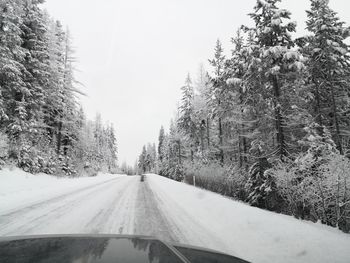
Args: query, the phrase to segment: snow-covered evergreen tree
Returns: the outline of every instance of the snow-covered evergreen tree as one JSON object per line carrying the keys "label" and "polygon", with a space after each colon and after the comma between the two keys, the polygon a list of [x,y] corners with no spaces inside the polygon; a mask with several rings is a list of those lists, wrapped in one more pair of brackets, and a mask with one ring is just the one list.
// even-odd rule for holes
{"label": "snow-covered evergreen tree", "polygon": [[217,40],[215,48],[215,53],[213,59],[209,61],[213,68],[213,76],[211,76],[211,83],[212,83],[209,97],[208,98],[208,103],[211,108],[211,116],[217,119],[218,135],[218,148],[219,152],[218,156],[221,164],[224,164],[224,158],[225,160],[223,145],[224,136],[223,133],[223,126],[222,119],[224,115],[225,111],[224,103],[225,91],[226,85],[224,77],[225,67],[225,62],[226,60],[220,40]]}
{"label": "snow-covered evergreen tree", "polygon": [[199,135],[201,147],[201,154],[204,158],[204,150],[208,156],[210,145],[211,129],[210,110],[207,103],[210,92],[210,80],[209,76],[204,67],[202,63],[199,68],[198,75],[194,84],[194,98],[193,102],[194,116],[196,118],[195,122],[199,125]]}
{"label": "snow-covered evergreen tree", "polygon": [[162,125],[159,132],[158,143],[158,158],[160,163],[162,163],[163,159],[164,159],[164,155],[165,155],[163,150],[165,135],[164,127]]}
{"label": "snow-covered evergreen tree", "polygon": [[[81,93],[77,88],[77,84],[74,77],[74,57],[69,32],[64,30],[59,22],[53,21],[47,13],[39,6],[45,1],[41,0],[22,1],[18,0],[11,1],[3,0],[0,4],[0,134],[5,133],[9,140],[7,157],[20,167],[30,172],[63,173],[69,175],[74,175],[77,166],[84,170],[83,164],[91,163],[95,166],[93,174],[100,168],[106,167],[110,170],[116,167],[117,153],[115,135],[112,127],[106,126],[101,129],[101,137],[97,143],[92,134],[91,122],[86,122],[83,112],[79,110],[76,93]],[[96,149],[94,145],[102,146]]]}
{"label": "snow-covered evergreen tree", "polygon": [[181,89],[182,91],[182,99],[181,104],[179,109],[180,115],[177,121],[179,128],[183,131],[187,138],[187,142],[190,153],[189,154],[191,160],[193,160],[195,151],[199,141],[198,138],[198,124],[196,121],[194,107],[194,90],[191,78],[189,74],[186,79],[185,84]]}
{"label": "snow-covered evergreen tree", "polygon": [[258,70],[263,74],[265,90],[269,94],[274,117],[276,133],[276,139],[277,145],[275,148],[275,154],[279,156],[282,161],[288,154],[288,137],[286,129],[288,125],[286,121],[287,116],[290,105],[288,105],[289,98],[292,96],[291,91],[295,91],[289,86],[293,83],[294,73],[304,69],[303,60],[301,54],[294,48],[294,42],[290,34],[296,30],[296,22],[289,22],[291,13],[287,10],[278,8],[277,4],[281,0],[272,0],[262,1],[258,0],[254,9],[254,13],[250,14],[255,23],[254,34],[256,44],[260,47],[260,53],[258,58],[262,61]]}
{"label": "snow-covered evergreen tree", "polygon": [[338,149],[342,155],[345,151],[342,142],[343,138],[349,140],[349,130],[350,126],[349,119],[349,109],[350,105],[349,94],[349,86],[348,84],[350,75],[349,52],[349,45],[344,41],[348,38],[350,31],[339,18],[336,13],[329,6],[329,0],[311,0],[311,8],[307,13],[308,18],[307,23],[307,28],[312,34],[303,41],[304,46],[303,50],[305,54],[309,59],[307,64],[310,77],[310,81],[312,85],[311,90],[313,97],[312,103],[313,107],[313,115],[320,126],[325,125],[331,132]]}
{"label": "snow-covered evergreen tree", "polygon": [[27,73],[23,64],[26,55],[25,50],[22,46],[24,40],[20,37],[23,35],[22,27],[23,21],[23,5],[22,1],[8,1],[0,1],[0,23],[1,27],[0,34],[0,65],[1,109],[2,120],[1,124],[1,128],[6,130],[6,133],[14,140],[18,139],[19,133],[27,129],[27,104],[30,96],[30,92],[24,81],[25,74]]}

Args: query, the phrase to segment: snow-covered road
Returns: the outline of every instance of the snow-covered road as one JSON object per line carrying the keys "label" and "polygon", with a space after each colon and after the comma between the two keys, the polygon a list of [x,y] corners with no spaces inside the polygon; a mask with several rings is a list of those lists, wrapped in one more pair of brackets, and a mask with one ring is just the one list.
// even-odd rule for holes
{"label": "snow-covered road", "polygon": [[170,242],[177,242],[219,250],[255,262],[350,262],[350,236],[323,225],[300,221],[288,216],[279,215],[251,207],[210,192],[154,175],[147,175],[145,182],[140,182],[140,177],[103,175],[92,178],[58,179],[44,175],[34,176],[22,172],[18,175],[9,171],[0,173],[0,236],[43,234],[99,233],[116,234],[132,234],[154,236]]}
{"label": "snow-covered road", "polygon": [[119,177],[76,189],[67,193],[60,194],[54,191],[52,196],[38,202],[30,204],[8,213],[1,214],[0,219],[0,235],[6,235],[51,234],[58,233],[128,233],[132,231],[132,225],[136,200],[134,196],[137,192],[138,185],[136,177]]}

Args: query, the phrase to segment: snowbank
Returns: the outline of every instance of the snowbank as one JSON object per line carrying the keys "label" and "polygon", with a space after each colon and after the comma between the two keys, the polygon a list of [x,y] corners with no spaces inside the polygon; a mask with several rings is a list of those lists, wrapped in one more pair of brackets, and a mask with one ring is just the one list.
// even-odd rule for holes
{"label": "snowbank", "polygon": [[[346,263],[350,262],[350,235],[343,233],[337,229],[314,223],[295,219],[289,216],[278,214],[252,207],[211,192],[180,183],[155,175],[148,175],[147,179],[151,187],[163,204],[164,208],[179,226],[186,228],[187,222],[179,215],[179,211],[194,219],[198,225],[215,235],[220,242],[207,241],[210,248],[226,252],[254,262],[279,262],[326,262],[341,262]],[[191,241],[195,241],[196,235]]]}
{"label": "snowbank", "polygon": [[41,174],[33,175],[17,168],[11,169],[7,168],[0,171],[0,215],[14,211],[22,208],[22,207],[55,197],[75,191],[79,189],[107,181],[113,179],[118,175],[105,174],[101,173],[97,176],[93,177],[82,177],[77,180],[73,178],[63,177],[57,177],[45,174]]}

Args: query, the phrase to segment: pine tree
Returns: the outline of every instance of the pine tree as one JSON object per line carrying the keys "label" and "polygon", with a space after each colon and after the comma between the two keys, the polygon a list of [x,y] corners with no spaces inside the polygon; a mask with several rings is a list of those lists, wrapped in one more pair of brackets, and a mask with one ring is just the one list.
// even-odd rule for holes
{"label": "pine tree", "polygon": [[26,69],[25,82],[31,94],[31,98],[27,106],[31,116],[28,116],[29,119],[33,119],[34,122],[38,122],[41,114],[42,108],[45,102],[45,92],[48,88],[49,81],[48,83],[49,74],[48,70],[49,64],[48,58],[49,58],[47,42],[47,22],[45,17],[39,6],[43,1],[41,0],[33,0],[24,2],[24,10],[22,28],[23,33],[22,36],[23,41],[22,46],[26,51],[26,58],[23,64]]}
{"label": "pine tree", "polygon": [[248,121],[247,114],[248,110],[247,95],[247,85],[244,81],[247,79],[248,65],[247,61],[248,61],[247,55],[244,49],[245,45],[241,29],[237,31],[236,36],[232,40],[234,47],[232,54],[232,58],[227,62],[227,74],[229,77],[226,82],[229,90],[232,94],[231,102],[232,101],[230,118],[231,130],[235,130],[234,136],[239,137],[236,139],[238,142],[236,148],[238,148],[239,162],[239,167],[247,166],[248,144],[247,139]]}
{"label": "pine tree", "polygon": [[0,26],[0,69],[1,107],[0,111],[2,116],[1,128],[6,129],[6,133],[10,136],[11,140],[17,140],[21,132],[27,131],[27,104],[30,97],[30,92],[24,81],[25,74],[27,73],[23,64],[26,55],[25,50],[22,46],[23,42],[22,38],[23,32],[21,28],[23,22],[22,18],[23,14],[23,8],[22,1],[13,1],[8,0],[0,2]]}
{"label": "pine tree", "polygon": [[138,161],[139,169],[140,169],[142,174],[147,172],[148,167],[147,160],[147,155],[146,146],[143,146],[142,152],[140,156],[139,157],[139,163]]}
{"label": "pine tree", "polygon": [[250,203],[251,205],[267,209],[274,210],[275,204],[274,200],[276,192],[276,185],[274,179],[268,170],[273,167],[266,157],[266,148],[264,143],[260,141],[256,140],[252,142],[252,146],[250,150],[250,154],[254,156],[256,161],[252,164],[249,170],[249,179],[247,183],[248,192],[249,194],[246,201]]}
{"label": "pine tree", "polygon": [[213,115],[215,118],[217,115],[218,123],[219,151],[219,159],[222,166],[224,163],[223,137],[222,118],[224,114],[225,108],[223,104],[225,93],[225,78],[224,80],[225,62],[226,58],[223,54],[223,49],[220,41],[218,39],[216,43],[214,59],[208,61],[213,67],[213,75],[211,79],[212,85],[211,89],[208,104],[212,107]]}
{"label": "pine tree", "polygon": [[210,79],[203,65],[204,64],[200,64],[198,75],[195,82],[194,91],[194,97],[193,104],[194,114],[196,119],[196,123],[199,124],[199,133],[201,148],[201,152],[203,156],[205,149],[207,153],[210,146],[210,127],[211,123],[209,117],[210,113],[208,105],[207,106],[208,97],[210,94]]}
{"label": "pine tree", "polygon": [[48,82],[46,93],[51,95],[45,97],[45,104],[43,108],[43,121],[45,126],[47,130],[51,141],[57,140],[57,131],[60,125],[60,121],[62,113],[64,106],[64,100],[63,96],[64,92],[64,58],[65,54],[64,47],[65,37],[65,33],[60,22],[51,20],[48,16],[47,20],[49,29],[46,36],[49,56],[49,64],[48,69],[49,73]]}
{"label": "pine tree", "polygon": [[183,130],[186,136],[187,134],[190,151],[190,157],[193,162],[195,147],[197,143],[197,124],[195,119],[194,104],[193,106],[194,98],[194,90],[192,85],[192,81],[189,73],[186,79],[185,84],[181,89],[183,94],[180,109],[180,116],[177,122],[179,126],[179,128]]}
{"label": "pine tree", "polygon": [[307,148],[306,154],[299,157],[296,161],[300,175],[302,179],[308,176],[316,176],[316,177],[320,174],[319,170],[321,166],[330,161],[332,154],[338,153],[336,146],[334,142],[331,137],[330,133],[328,132],[327,128],[323,127],[323,131],[322,136],[318,134],[319,128],[319,124],[315,123],[311,123],[303,129],[306,131],[305,137],[300,140],[300,144]]}
{"label": "pine tree", "polygon": [[294,49],[294,42],[291,37],[291,33],[296,31],[296,22],[287,22],[290,18],[290,12],[284,9],[278,9],[277,4],[281,0],[268,0],[266,1],[258,0],[253,13],[250,14],[255,23],[255,28],[252,29],[254,33],[254,41],[260,48],[259,59],[262,61],[258,70],[263,74],[262,79],[264,79],[266,92],[270,95],[275,122],[276,136],[277,146],[274,152],[283,161],[288,154],[288,141],[286,128],[287,124],[286,119],[286,112],[289,106],[287,103],[289,98],[290,84],[293,84],[294,72],[301,71],[304,67],[302,62],[302,58],[298,51]]}
{"label": "pine tree", "polygon": [[118,158],[117,154],[118,152],[117,142],[115,130],[113,125],[112,124],[107,128],[108,130],[108,147],[109,155],[108,164],[109,170],[111,173],[113,169],[115,169],[117,164]]}
{"label": "pine tree", "polygon": [[56,136],[57,140],[57,153],[61,155],[61,148],[63,145],[63,154],[66,155],[68,150],[72,145],[72,141],[74,140],[74,131],[70,131],[69,126],[75,121],[76,111],[76,105],[75,94],[80,92],[74,86],[75,82],[74,75],[74,65],[75,59],[73,56],[74,52],[72,48],[70,35],[68,30],[65,35],[64,42],[64,49],[63,72],[63,83],[60,99],[60,103],[63,107],[58,110],[58,119]]}
{"label": "pine tree", "polygon": [[158,158],[160,163],[162,163],[164,158],[164,154],[163,150],[165,135],[164,127],[162,125],[161,128],[159,132],[158,143]]}
{"label": "pine tree", "polygon": [[349,46],[344,42],[349,35],[349,28],[346,28],[337,16],[336,12],[330,9],[328,0],[311,0],[311,10],[307,12],[308,19],[307,22],[307,29],[313,34],[306,39],[306,45],[303,50],[305,54],[309,57],[308,68],[312,85],[313,101],[314,109],[313,111],[320,128],[324,125],[330,129],[337,147],[342,155],[344,152],[342,141],[343,136],[350,137],[349,130],[350,125],[349,120],[349,87],[347,83],[350,75],[349,52]]}

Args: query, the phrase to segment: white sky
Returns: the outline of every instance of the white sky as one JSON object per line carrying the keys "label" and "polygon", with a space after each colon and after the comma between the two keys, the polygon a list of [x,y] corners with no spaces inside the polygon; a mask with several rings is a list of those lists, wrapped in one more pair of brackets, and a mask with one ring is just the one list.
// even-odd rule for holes
{"label": "white sky", "polygon": [[[83,91],[89,95],[82,99],[84,108],[90,119],[95,117],[96,112],[100,112],[104,120],[113,122],[116,129],[119,151],[119,163],[126,161],[132,166],[143,146],[148,142],[157,142],[160,126],[164,125],[167,129],[180,97],[180,90],[188,71],[195,77],[200,63],[207,64],[207,60],[213,56],[213,50],[217,37],[221,40],[227,52],[231,49],[230,39],[241,24],[251,25],[251,21],[247,14],[252,11],[256,0],[106,0],[47,0],[45,7],[54,18],[59,20],[70,29],[79,62],[77,66],[80,71],[76,75],[77,79],[84,84]],[[280,6],[292,11],[292,19],[298,22],[298,34],[304,35],[306,15],[304,10],[309,8],[309,0],[284,0]],[[331,0],[331,5],[339,14],[342,20],[348,23],[350,19],[350,0]]]}

